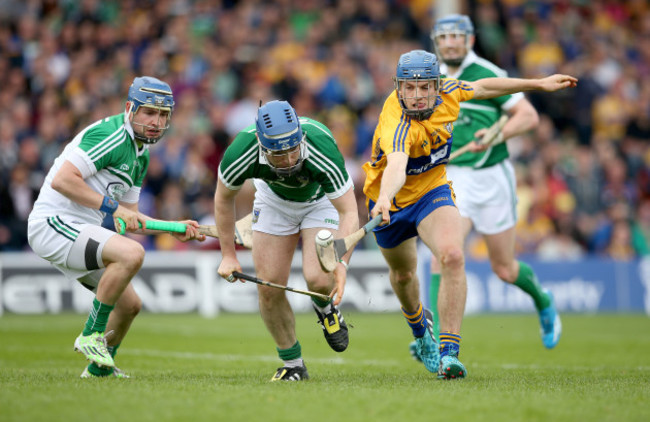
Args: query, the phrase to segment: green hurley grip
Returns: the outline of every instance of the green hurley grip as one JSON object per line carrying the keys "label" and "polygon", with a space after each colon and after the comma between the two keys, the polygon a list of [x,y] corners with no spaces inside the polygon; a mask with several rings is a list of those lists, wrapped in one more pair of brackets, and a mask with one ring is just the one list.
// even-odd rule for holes
{"label": "green hurley grip", "polygon": [[163,231],[181,233],[185,233],[187,228],[186,224],[177,222],[161,221],[155,221],[149,220],[151,221],[146,221],[146,229]]}
{"label": "green hurley grip", "polygon": [[[145,222],[145,229],[181,233],[185,233],[187,228],[186,224],[177,222],[157,221],[150,220]],[[116,218],[120,226],[118,232],[120,234],[125,234],[126,228],[126,223],[120,218]],[[142,224],[139,222],[140,228],[142,228]]]}

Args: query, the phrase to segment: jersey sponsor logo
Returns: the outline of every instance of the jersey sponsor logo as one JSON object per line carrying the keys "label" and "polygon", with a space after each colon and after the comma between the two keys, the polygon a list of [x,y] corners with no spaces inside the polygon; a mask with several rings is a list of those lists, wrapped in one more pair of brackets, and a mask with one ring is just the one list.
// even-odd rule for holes
{"label": "jersey sponsor logo", "polygon": [[106,190],[109,197],[115,200],[119,201],[125,195],[129,188],[121,182],[112,182],[107,185]]}
{"label": "jersey sponsor logo", "polygon": [[[448,153],[448,145],[446,145],[437,151],[432,153],[429,157],[430,161],[418,167],[407,168],[406,175],[416,175],[421,174],[442,163],[443,160],[447,157]],[[409,161],[414,161],[413,159]]]}

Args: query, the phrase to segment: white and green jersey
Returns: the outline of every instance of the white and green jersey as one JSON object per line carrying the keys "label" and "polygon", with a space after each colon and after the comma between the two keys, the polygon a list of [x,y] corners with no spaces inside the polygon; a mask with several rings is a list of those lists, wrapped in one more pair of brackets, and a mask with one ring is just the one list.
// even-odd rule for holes
{"label": "white and green jersey", "polygon": [[352,187],[352,182],[345,168],[344,158],[338,149],[335,139],[329,129],[319,122],[301,116],[300,121],[302,130],[305,135],[303,155],[305,157],[301,170],[290,177],[282,177],[275,174],[267,163],[258,144],[255,125],[251,125],[239,133],[227,149],[219,166],[219,178],[224,185],[232,190],[239,190],[246,179],[255,179],[264,181],[273,193],[282,199],[297,202],[311,202],[321,198],[325,195],[331,200],[340,197]]}
{"label": "white and green jersey", "polygon": [[53,189],[51,185],[54,176],[66,160],[75,165],[80,171],[86,183],[97,192],[118,201],[130,203],[138,203],[141,186],[149,164],[149,154],[148,145],[138,146],[134,139],[133,130],[124,113],[95,122],[82,130],[65,148],[55,161],[46,178],[37,200],[30,215],[29,220],[48,218],[55,216],[67,217],[72,221],[94,224],[101,224],[105,214],[97,209],[88,208],[78,204]]}
{"label": "white and green jersey", "polygon": [[[473,140],[475,132],[481,129],[490,127],[499,119],[503,112],[508,110],[524,97],[522,92],[491,99],[479,100],[472,99],[461,103],[459,116],[454,125],[452,146],[451,151],[455,151]],[[495,77],[507,77],[507,72],[470,51],[464,59],[458,71],[454,75],[448,74],[448,66],[442,62],[440,69],[442,74],[447,74],[447,77],[467,81],[476,81],[484,78]],[[506,142],[487,149],[482,153],[469,153],[461,155],[453,161],[452,165],[467,166],[478,168],[489,167],[501,162],[509,157]]]}

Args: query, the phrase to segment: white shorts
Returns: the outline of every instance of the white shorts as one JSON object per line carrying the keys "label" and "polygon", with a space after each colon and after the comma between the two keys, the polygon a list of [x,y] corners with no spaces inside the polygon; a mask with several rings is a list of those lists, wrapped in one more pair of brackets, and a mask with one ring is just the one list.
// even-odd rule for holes
{"label": "white shorts", "polygon": [[283,200],[268,190],[255,184],[257,189],[253,206],[253,217],[252,230],[275,235],[285,236],[297,233],[302,229],[313,228],[338,229],[339,221],[339,214],[328,198],[324,197],[314,202],[296,202]]}
{"label": "white shorts", "polygon": [[507,160],[488,168],[476,169],[469,167],[449,165],[447,169],[447,176],[453,183],[453,188],[456,195],[456,204],[461,216],[469,218],[472,222],[476,231],[487,235],[500,233],[515,226],[517,220],[516,207],[517,202],[515,173],[512,164]]}
{"label": "white shorts", "polygon": [[103,248],[110,237],[117,234],[98,225],[67,221],[65,217],[55,216],[45,219],[33,220],[28,222],[28,240],[31,247],[37,255],[47,260],[67,277],[80,282],[86,287],[92,290],[96,288],[100,278],[105,268],[102,257]]}

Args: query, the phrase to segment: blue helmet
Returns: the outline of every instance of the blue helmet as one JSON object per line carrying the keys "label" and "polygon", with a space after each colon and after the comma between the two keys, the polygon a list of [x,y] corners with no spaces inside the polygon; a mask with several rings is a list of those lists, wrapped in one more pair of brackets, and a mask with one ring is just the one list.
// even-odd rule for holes
{"label": "blue helmet", "polygon": [[287,177],[297,172],[301,169],[304,156],[303,143],[304,135],[302,131],[299,119],[293,107],[286,101],[282,101],[274,100],[267,103],[259,108],[256,120],[256,130],[259,143],[262,150],[266,156],[271,155],[278,156],[297,147],[300,147],[300,155],[297,162],[293,165],[289,167],[284,168],[275,167],[267,158],[267,162],[273,171],[277,174],[281,176]]}
{"label": "blue helmet", "polygon": [[437,55],[442,58],[445,63],[455,66],[460,66],[464,57],[452,60],[447,60],[442,56],[440,54],[436,40],[439,36],[452,34],[465,36],[465,46],[468,53],[471,49],[471,43],[470,39],[475,33],[474,27],[471,20],[468,15],[451,14],[437,20],[430,34],[430,37],[432,41]]}
{"label": "blue helmet", "polygon": [[[422,50],[413,50],[409,52],[401,55],[397,65],[395,83],[397,94],[405,114],[414,117],[419,120],[424,120],[429,118],[433,113],[437,104],[440,81],[440,71],[437,57],[432,53]],[[406,96],[403,82],[412,81],[419,82],[428,81],[433,83],[433,93],[428,89],[425,95],[419,95],[417,88],[413,96]],[[426,98],[427,102],[427,107],[422,109],[413,110],[408,108],[404,100],[415,98]],[[427,88],[431,88],[430,84]]]}
{"label": "blue helmet", "polygon": [[[127,100],[132,103],[131,111],[134,115],[140,107],[143,106],[169,112],[168,113],[167,123],[165,127],[160,128],[161,132],[160,135],[154,138],[149,138],[134,131],[135,138],[140,141],[151,144],[155,143],[162,138],[165,132],[169,127],[174,106],[175,105],[171,88],[168,84],[156,78],[147,76],[135,78],[129,89]],[[142,125],[145,128],[150,126]]]}

